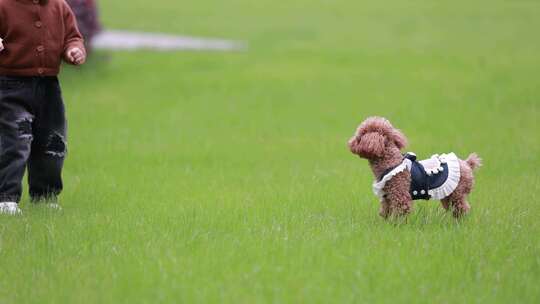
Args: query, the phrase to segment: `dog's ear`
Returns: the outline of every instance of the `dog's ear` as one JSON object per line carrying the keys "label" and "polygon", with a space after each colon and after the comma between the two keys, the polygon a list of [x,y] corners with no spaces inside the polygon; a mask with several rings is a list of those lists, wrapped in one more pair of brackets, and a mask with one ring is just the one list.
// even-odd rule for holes
{"label": "dog's ear", "polygon": [[385,137],[377,132],[370,132],[359,137],[355,137],[349,141],[349,145],[351,152],[358,155],[363,158],[370,159],[381,157],[383,155],[385,148]]}
{"label": "dog's ear", "polygon": [[399,129],[393,129],[391,132],[391,138],[395,143],[398,148],[400,150],[406,147],[408,144],[407,138],[405,136]]}

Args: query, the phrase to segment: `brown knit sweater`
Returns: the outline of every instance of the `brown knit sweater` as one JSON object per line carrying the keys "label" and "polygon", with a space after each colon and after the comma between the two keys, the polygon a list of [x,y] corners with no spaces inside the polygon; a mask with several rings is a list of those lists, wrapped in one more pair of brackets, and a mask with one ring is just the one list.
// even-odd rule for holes
{"label": "brown knit sweater", "polygon": [[77,27],[75,18],[71,10],[64,0],[0,0],[0,37],[3,41],[5,49],[0,52],[0,75],[9,76],[54,76],[58,75],[62,57],[66,60],[66,51],[74,47],[78,47],[85,52],[82,37]]}

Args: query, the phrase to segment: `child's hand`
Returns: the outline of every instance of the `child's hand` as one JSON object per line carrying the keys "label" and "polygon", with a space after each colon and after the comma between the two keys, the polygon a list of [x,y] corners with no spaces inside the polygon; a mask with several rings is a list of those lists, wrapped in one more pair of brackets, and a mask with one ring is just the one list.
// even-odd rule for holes
{"label": "child's hand", "polygon": [[0,38],[0,51],[1,53],[4,49],[3,40],[4,39]]}
{"label": "child's hand", "polygon": [[80,65],[84,63],[86,59],[86,56],[84,52],[80,48],[76,47],[69,49],[66,52],[66,56],[70,63],[77,65]]}

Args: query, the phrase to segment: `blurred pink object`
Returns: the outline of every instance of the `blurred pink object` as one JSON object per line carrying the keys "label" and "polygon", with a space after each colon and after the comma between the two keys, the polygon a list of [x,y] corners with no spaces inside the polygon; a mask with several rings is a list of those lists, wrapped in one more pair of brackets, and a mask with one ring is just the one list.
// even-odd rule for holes
{"label": "blurred pink object", "polygon": [[91,43],[94,37],[100,32],[102,28],[99,19],[99,14],[97,6],[95,0],[67,0],[67,2],[71,7],[76,17],[78,24],[79,29],[83,36],[88,49],[89,51],[91,48]]}

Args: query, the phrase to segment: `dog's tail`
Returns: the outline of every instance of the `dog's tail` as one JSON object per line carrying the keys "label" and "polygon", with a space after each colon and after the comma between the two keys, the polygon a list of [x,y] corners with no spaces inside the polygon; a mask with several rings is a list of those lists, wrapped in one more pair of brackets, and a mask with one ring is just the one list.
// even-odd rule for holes
{"label": "dog's tail", "polygon": [[473,170],[482,166],[482,159],[475,153],[471,153],[465,161]]}

